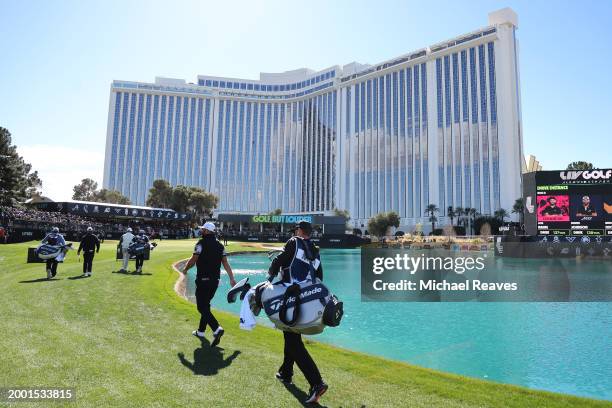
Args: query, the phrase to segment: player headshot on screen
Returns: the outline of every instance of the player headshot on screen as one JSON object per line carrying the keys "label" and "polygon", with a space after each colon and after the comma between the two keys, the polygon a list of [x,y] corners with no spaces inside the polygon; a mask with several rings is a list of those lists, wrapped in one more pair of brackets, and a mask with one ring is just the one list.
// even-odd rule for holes
{"label": "player headshot on screen", "polygon": [[[538,204],[537,217],[538,221],[549,222],[565,222],[570,221],[570,203],[569,196],[565,195],[540,195],[538,199]],[[574,213],[573,208],[571,213]]]}
{"label": "player headshot on screen", "polygon": [[557,206],[557,198],[555,197],[550,197],[546,200],[548,201],[548,206],[543,209],[541,213],[541,215],[546,216],[563,215],[564,214],[562,209],[558,207]]}
{"label": "player headshot on screen", "polygon": [[607,213],[608,218],[611,220],[612,220],[612,195],[608,195],[604,200],[603,205],[603,209],[605,213]]}
{"label": "player headshot on screen", "polygon": [[591,204],[591,200],[589,196],[586,195],[582,197],[582,204],[578,209],[576,213],[577,218],[578,217],[582,217],[589,216],[597,217],[597,212]]}

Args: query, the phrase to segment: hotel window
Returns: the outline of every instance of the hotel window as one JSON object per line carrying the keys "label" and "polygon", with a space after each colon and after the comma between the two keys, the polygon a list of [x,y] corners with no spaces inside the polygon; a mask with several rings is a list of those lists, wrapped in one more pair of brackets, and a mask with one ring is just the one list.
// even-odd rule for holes
{"label": "hotel window", "polygon": [[421,195],[422,190],[421,187],[421,138],[420,105],[419,103],[420,99],[419,76],[419,65],[413,66],[413,82],[414,104],[413,103],[414,111],[414,126],[415,132],[414,149],[416,161],[415,164],[415,211],[418,216],[422,216],[421,203],[422,202]]}
{"label": "hotel window", "polygon": [[[119,125],[120,119],[122,92],[117,92],[115,96],[114,123],[113,123],[112,150],[111,148],[112,154],[111,161],[112,165],[117,166],[117,156],[119,133]],[[110,182],[110,187],[113,188],[115,187],[114,177],[111,177]]]}
{"label": "hotel window", "polygon": [[426,63],[421,63],[421,103],[422,105],[421,110],[422,118],[421,123],[422,131],[423,173],[423,197],[421,201],[427,205],[429,202],[429,191],[428,150],[428,123],[427,119],[428,115],[427,110],[427,67]]}
{"label": "hotel window", "polygon": [[144,197],[144,190],[146,182],[149,176],[149,172],[147,172],[147,167],[152,164],[152,157],[154,142],[151,138],[150,129],[151,107],[152,96],[150,94],[146,96],[146,101],[143,136],[143,150],[142,157],[143,159],[140,164],[140,176],[138,180],[138,201],[143,204],[146,197]]}
{"label": "hotel window", "polygon": [[488,121],[487,116],[487,83],[485,65],[485,50],[484,45],[478,46],[479,68],[479,80],[481,101],[480,102],[481,114],[480,121],[482,150],[483,180],[483,188],[484,214],[491,214],[490,201],[490,182],[489,159],[489,138],[487,126]]}

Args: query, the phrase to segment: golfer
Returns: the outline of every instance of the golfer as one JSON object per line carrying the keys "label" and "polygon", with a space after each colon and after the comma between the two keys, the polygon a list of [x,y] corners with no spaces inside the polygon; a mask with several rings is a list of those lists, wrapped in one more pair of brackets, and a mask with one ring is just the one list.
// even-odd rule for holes
{"label": "golfer", "polygon": [[87,232],[81,239],[77,254],[78,256],[83,250],[83,277],[90,277],[92,273],[92,267],[94,255],[94,249],[97,254],[100,249],[100,241],[97,236],[93,232],[93,228],[88,226]]}
{"label": "golfer", "polygon": [[[133,243],[141,247],[145,247],[149,245],[149,238],[142,229],[138,228],[136,234],[133,239]],[[142,251],[136,252],[135,258],[136,262],[136,273],[141,274],[144,263],[145,257],[145,250],[143,249]]]}
{"label": "golfer", "polygon": [[[320,259],[318,249],[310,239],[313,229],[311,224],[306,221],[301,221],[294,226],[295,235],[285,243],[282,253],[273,260],[268,272],[270,276],[274,277],[281,273],[282,280],[287,283],[294,281],[302,281],[306,279],[309,273],[307,259]],[[306,403],[316,403],[319,399],[328,389],[328,385],[323,381],[319,369],[304,345],[301,334],[283,331],[284,339],[284,360],[275,377],[285,384],[292,384],[294,362],[303,373],[310,385],[308,396]],[[323,270],[320,262],[315,272],[315,276],[321,280],[323,279]]]}
{"label": "golfer", "polygon": [[132,232],[132,228],[127,228],[127,232],[120,237],[119,246],[121,249],[123,261],[122,267],[119,272],[127,272],[130,256],[129,251],[129,247],[133,240],[135,236]]}
{"label": "golfer", "polygon": [[215,233],[215,225],[211,222],[206,222],[203,226],[199,227],[201,231],[202,237],[195,246],[193,254],[182,270],[183,275],[186,275],[189,269],[195,264],[197,268],[196,281],[196,289],[195,293],[197,308],[201,315],[201,317],[198,329],[191,333],[198,338],[203,339],[207,325],[211,327],[213,339],[211,343],[211,347],[218,346],[224,331],[212,313],[210,304],[218,288],[220,277],[220,269],[222,264],[230,279],[230,287],[236,284],[233,273],[228,261],[224,246],[217,239]]}
{"label": "golfer", "polygon": [[[66,242],[63,236],[60,232],[58,227],[53,227],[51,232],[46,235],[41,242],[43,244],[65,246]],[[57,267],[59,262],[63,261],[65,252],[59,255],[55,258],[46,260],[46,265],[47,279],[51,279],[55,277],[57,273]]]}

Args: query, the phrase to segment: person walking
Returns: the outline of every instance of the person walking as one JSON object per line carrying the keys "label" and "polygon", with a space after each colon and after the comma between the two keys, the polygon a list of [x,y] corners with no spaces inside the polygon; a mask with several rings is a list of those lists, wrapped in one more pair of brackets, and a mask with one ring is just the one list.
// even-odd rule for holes
{"label": "person walking", "polygon": [[121,250],[122,258],[122,267],[119,272],[127,272],[130,256],[129,251],[129,247],[133,240],[135,236],[132,232],[132,228],[128,227],[126,231],[120,238],[118,246]]}
{"label": "person walking", "polygon": [[222,241],[224,246],[227,246],[227,235],[221,231],[219,231],[219,241]]}
{"label": "person walking", "polygon": [[79,247],[77,251],[77,255],[80,255],[81,251],[83,251],[83,277],[90,277],[92,273],[92,267],[94,255],[94,250],[97,254],[100,249],[100,241],[97,236],[93,232],[93,228],[88,226],[87,232],[81,239]]}
{"label": "person walking", "polygon": [[146,251],[150,248],[146,248],[149,244],[149,238],[142,229],[139,228],[136,234],[133,239],[133,243],[138,249],[135,255],[136,267],[136,273],[142,273],[142,268],[144,264],[145,256]]}
{"label": "person walking", "polygon": [[3,228],[5,227],[0,226],[0,244],[6,244],[7,242],[7,234],[5,229]]}
{"label": "person walking", "polygon": [[[60,232],[58,227],[53,227],[51,232],[44,237],[41,243],[56,246],[65,246],[66,244],[65,240],[63,236]],[[57,273],[57,268],[59,261],[63,260],[64,256],[63,252],[55,258],[49,259],[46,261],[46,265],[47,279],[51,279],[55,277]]]}
{"label": "person walking", "polygon": [[[268,272],[271,277],[277,276],[280,271],[282,281],[288,283],[298,283],[309,278],[310,268],[315,269],[315,276],[322,281],[323,273],[318,249],[310,239],[312,232],[312,225],[308,222],[302,221],[294,226],[295,235],[288,240],[280,254],[273,260]],[[316,403],[319,399],[328,389],[328,385],[324,382],[317,366],[304,345],[301,334],[283,331],[284,341],[284,360],[276,375],[277,379],[286,384],[292,384],[293,368],[295,362],[302,372],[310,385],[310,389],[306,403]]]}
{"label": "person walking", "polygon": [[196,265],[197,269],[196,280],[196,289],[195,293],[197,308],[201,315],[200,322],[197,330],[193,330],[192,334],[200,339],[204,338],[206,327],[209,326],[213,332],[213,340],[210,347],[214,347],[218,345],[224,333],[224,329],[220,325],[211,311],[210,304],[218,288],[220,277],[220,269],[222,264],[229,277],[230,286],[234,286],[236,282],[225,252],[225,248],[217,239],[215,233],[215,225],[211,222],[206,222],[203,226],[199,227],[203,236],[197,243],[194,249],[192,256],[184,266],[182,272],[185,277],[192,266]]}

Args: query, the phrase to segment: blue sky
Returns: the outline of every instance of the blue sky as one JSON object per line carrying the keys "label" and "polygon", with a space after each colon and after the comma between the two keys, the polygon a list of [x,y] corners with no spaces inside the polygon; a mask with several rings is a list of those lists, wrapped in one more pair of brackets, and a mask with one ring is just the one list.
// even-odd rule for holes
{"label": "blue sky", "polygon": [[509,6],[519,15],[519,30],[525,153],[536,155],[546,169],[564,168],[572,160],[587,160],[599,167],[612,167],[609,142],[612,136],[609,123],[612,116],[612,84],[610,43],[612,39],[612,1],[556,2],[532,1],[308,1],[214,1],[0,1],[0,125],[10,130],[23,155],[42,173],[45,193],[56,199],[70,198],[72,186],[83,177],[92,177],[101,183],[110,85],[113,79],[152,82],[155,76],[177,77],[195,82],[198,74],[256,78],[260,72],[277,72],[303,67],[315,69],[351,62],[375,63],[486,26],[488,12]]}

